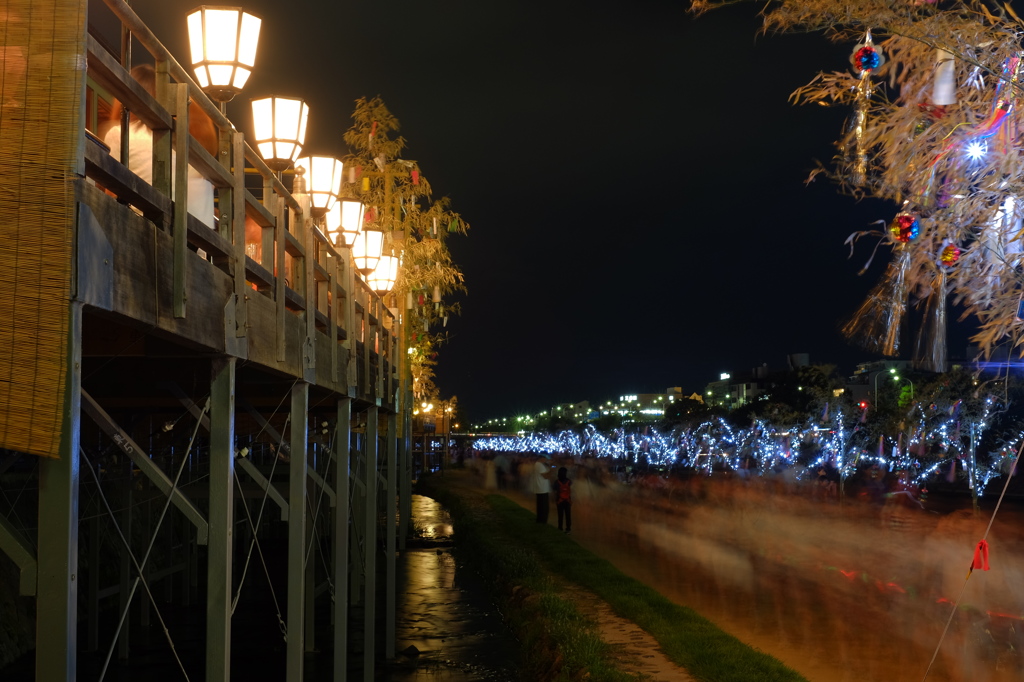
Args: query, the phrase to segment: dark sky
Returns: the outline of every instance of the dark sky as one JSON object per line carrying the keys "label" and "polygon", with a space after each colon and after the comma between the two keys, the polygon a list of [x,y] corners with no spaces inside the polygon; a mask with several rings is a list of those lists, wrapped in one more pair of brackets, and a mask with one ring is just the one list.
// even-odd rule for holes
{"label": "dark sky", "polygon": [[[816,159],[828,163],[848,110],[792,106],[787,96],[821,70],[846,69],[851,46],[834,46],[821,35],[760,36],[753,4],[691,17],[686,0],[499,2],[460,0],[421,1],[251,0],[242,7],[264,18],[255,74],[227,112],[244,133],[252,131],[248,99],[273,94],[304,96],[311,108],[307,151],[341,156],[348,152],[342,141],[356,97],[380,95],[400,121],[409,145],[406,157],[418,160],[438,196],[447,195],[473,229],[448,243],[467,280],[461,316],[449,322],[450,341],[440,349],[438,382],[443,396],[456,395],[472,421],[519,412],[536,412],[558,402],[608,399],[626,393],[659,392],[672,385],[699,391],[722,371],[739,372],[764,364],[783,368],[788,353],[809,352],[812,362],[838,364],[845,373],[872,356],[850,345],[836,331],[882,272],[886,252],[863,278],[856,275],[868,256],[866,246],[850,261],[844,241],[849,234],[896,212],[890,205],[841,197],[827,180],[803,184]],[[183,17],[195,5],[177,0],[134,0],[135,9],[182,63],[188,57]]]}

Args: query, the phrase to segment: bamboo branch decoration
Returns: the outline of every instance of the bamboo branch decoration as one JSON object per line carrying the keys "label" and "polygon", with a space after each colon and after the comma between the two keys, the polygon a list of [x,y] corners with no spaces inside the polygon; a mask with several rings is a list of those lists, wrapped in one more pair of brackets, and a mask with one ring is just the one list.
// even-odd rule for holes
{"label": "bamboo branch decoration", "polygon": [[[946,290],[979,324],[973,339],[985,353],[1020,336],[1024,323],[1017,317],[1023,290],[1019,201],[1024,188],[1024,150],[1019,140],[1024,64],[1020,50],[1024,23],[1005,2],[995,12],[979,0],[965,0],[934,3],[911,0],[783,0],[769,3],[762,11],[764,32],[824,32],[830,40],[856,45],[869,32],[887,60],[871,73],[879,79],[869,91],[862,69],[821,72],[791,95],[791,102],[855,107],[854,124],[838,144],[840,151],[828,173],[845,193],[891,200],[894,209],[881,219],[887,223],[898,210],[920,217],[920,235],[903,243],[894,232],[883,239],[893,246],[896,261],[845,330],[884,352],[897,352],[895,331],[863,316],[887,310],[886,320],[899,321],[902,303],[890,297],[907,293],[930,299],[928,322],[937,326],[944,319]],[[921,362],[934,364],[946,355],[935,339],[923,339],[920,347],[930,349]],[[690,9],[696,13],[731,4],[736,0],[694,0]]]}

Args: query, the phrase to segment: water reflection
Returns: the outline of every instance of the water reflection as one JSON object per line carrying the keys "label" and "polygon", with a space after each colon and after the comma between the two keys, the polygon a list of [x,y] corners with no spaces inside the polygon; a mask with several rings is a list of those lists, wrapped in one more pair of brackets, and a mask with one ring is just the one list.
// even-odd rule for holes
{"label": "water reflection", "polygon": [[[744,641],[778,657],[813,681],[922,680],[964,581],[975,545],[984,534],[988,513],[979,518],[964,510],[931,511],[892,502],[884,507],[853,503],[843,505],[767,489],[758,482],[720,482],[704,479],[670,489],[641,492],[634,488],[580,486],[574,531],[580,541],[678,603],[689,605]],[[1024,548],[1019,529],[1024,513],[1004,507],[989,536],[992,571],[973,573],[928,679],[932,682],[970,680],[989,682],[1019,681],[1024,664]]]}
{"label": "water reflection", "polygon": [[453,535],[452,522],[446,511],[431,498],[412,496],[412,517],[416,537],[428,540],[423,547],[408,550],[404,555],[404,574],[398,587],[396,634],[400,657],[385,670],[384,679],[394,682],[420,680],[463,682],[479,681],[504,682],[518,679],[514,669],[518,651],[517,643],[502,621],[501,615],[488,598],[480,577],[459,566],[446,545]]}

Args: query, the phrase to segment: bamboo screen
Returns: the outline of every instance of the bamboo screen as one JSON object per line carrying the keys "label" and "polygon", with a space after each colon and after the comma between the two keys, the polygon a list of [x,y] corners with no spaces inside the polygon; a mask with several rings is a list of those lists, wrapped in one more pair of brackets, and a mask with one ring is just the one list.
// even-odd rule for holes
{"label": "bamboo screen", "polygon": [[65,395],[73,224],[75,213],[74,188],[85,62],[84,42],[87,0],[0,0],[0,60],[4,64],[0,89],[0,267],[4,268],[0,277],[0,447],[43,456],[58,457]]}

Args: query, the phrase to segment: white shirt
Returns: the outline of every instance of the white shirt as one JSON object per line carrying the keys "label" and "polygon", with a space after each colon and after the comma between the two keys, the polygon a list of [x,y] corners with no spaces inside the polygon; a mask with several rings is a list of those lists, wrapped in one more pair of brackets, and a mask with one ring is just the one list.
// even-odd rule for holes
{"label": "white shirt", "polygon": [[537,494],[550,493],[550,482],[546,479],[544,475],[548,470],[548,466],[542,461],[534,462],[533,473],[531,477],[531,488],[532,492]]}
{"label": "white shirt", "polygon": [[[188,212],[209,227],[214,228],[214,192],[213,185],[193,167],[189,165],[188,174],[187,202]],[[130,138],[128,168],[147,183],[152,184],[152,131],[141,122],[135,121],[130,124]],[[121,125],[114,125],[106,134],[104,141],[110,148],[110,154],[116,159],[120,160]],[[172,150],[172,192],[174,174],[175,156]]]}

